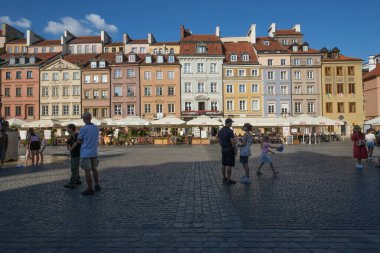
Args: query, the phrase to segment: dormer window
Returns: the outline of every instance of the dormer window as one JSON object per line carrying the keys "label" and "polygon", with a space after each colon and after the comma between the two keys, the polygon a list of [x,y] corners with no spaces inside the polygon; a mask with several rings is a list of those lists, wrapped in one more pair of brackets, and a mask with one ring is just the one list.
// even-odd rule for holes
{"label": "dormer window", "polygon": [[157,63],[163,63],[164,62],[163,55],[158,55],[157,58]]}
{"label": "dormer window", "polygon": [[237,61],[237,55],[236,54],[232,54],[230,57],[230,60],[233,62]]}
{"label": "dormer window", "polygon": [[121,55],[117,55],[116,58],[116,63],[122,63],[123,61],[123,56]]}
{"label": "dormer window", "polygon": [[17,60],[13,57],[11,58],[10,59],[9,65],[10,63],[10,65],[14,65],[16,61]]}
{"label": "dormer window", "polygon": [[153,53],[154,54],[156,55],[158,52],[157,48],[154,48]]}
{"label": "dormer window", "polygon": [[306,46],[301,47],[303,48],[303,51],[308,51],[309,47],[305,45]]}
{"label": "dormer window", "polygon": [[134,54],[132,54],[128,56],[128,61],[131,62],[136,62],[136,55]]}
{"label": "dormer window", "polygon": [[243,54],[242,56],[242,60],[245,61],[249,61],[249,55],[247,54]]}
{"label": "dormer window", "polygon": [[99,67],[102,68],[106,67],[106,62],[104,61],[100,61],[99,63]]}
{"label": "dormer window", "polygon": [[95,61],[91,61],[91,68],[97,68],[97,62]]}
{"label": "dormer window", "polygon": [[161,54],[163,54],[163,49],[161,47],[159,50],[160,55]]}
{"label": "dormer window", "polygon": [[282,41],[282,45],[288,45],[288,41],[289,40],[285,39]]}
{"label": "dormer window", "polygon": [[152,63],[152,57],[150,56],[146,56],[145,61],[147,63]]}
{"label": "dormer window", "polygon": [[264,43],[264,45],[269,46],[270,44],[271,43],[267,40],[265,40]]}
{"label": "dormer window", "polygon": [[175,61],[174,55],[169,55],[168,60],[169,63],[174,63]]}
{"label": "dormer window", "polygon": [[196,49],[198,50],[196,50],[198,54],[199,53],[206,53],[206,46],[202,45],[198,45]]}
{"label": "dormer window", "polygon": [[297,43],[297,39],[293,39],[292,41],[293,45],[295,43]]}
{"label": "dormer window", "polygon": [[170,54],[174,54],[174,49],[172,48],[170,48],[170,52],[169,50]]}
{"label": "dormer window", "polygon": [[25,64],[25,57],[21,57],[20,60],[20,64]]}
{"label": "dormer window", "polygon": [[29,59],[29,64],[35,64],[35,57],[33,56],[32,55]]}
{"label": "dormer window", "polygon": [[292,50],[293,52],[297,52],[298,50],[298,46],[294,45],[293,47],[292,45]]}

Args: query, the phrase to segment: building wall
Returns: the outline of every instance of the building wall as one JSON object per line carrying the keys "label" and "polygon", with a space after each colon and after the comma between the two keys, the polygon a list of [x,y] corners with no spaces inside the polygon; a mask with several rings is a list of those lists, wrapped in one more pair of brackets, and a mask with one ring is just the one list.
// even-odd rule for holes
{"label": "building wall", "polygon": [[[15,67],[3,67],[1,70],[1,77],[2,81],[1,90],[1,94],[3,94],[2,101],[2,109],[1,114],[6,116],[6,118],[17,118],[29,121],[35,120],[39,120],[39,67],[35,66],[26,67],[19,66]],[[16,80],[16,72],[21,70],[21,78]],[[27,79],[27,71],[32,71],[32,79]],[[21,87],[21,96],[16,96],[16,89]],[[28,87],[32,89],[32,95],[27,97],[27,91]],[[33,114],[28,116],[28,109],[29,107],[33,108]],[[6,72],[11,72],[11,78],[6,80]],[[16,115],[16,108],[20,108],[21,112],[21,115]],[[10,89],[10,96],[6,96],[6,89]],[[10,114],[6,114],[6,108],[9,108]]]}
{"label": "building wall", "polygon": [[[263,88],[261,78],[262,78],[261,73],[260,67],[257,65],[242,66],[230,65],[225,64],[223,67],[223,90],[224,112],[224,117],[260,117],[263,115],[262,98],[262,90]],[[246,110],[240,110],[240,101],[246,101]],[[258,101],[259,108],[257,110],[252,107],[253,100]],[[239,76],[238,73],[239,70],[245,70],[246,76]],[[245,92],[239,92],[239,85],[245,85]],[[227,85],[232,85],[233,89],[231,94],[227,90]],[[233,107],[232,109],[227,108],[228,101],[232,101]],[[232,70],[234,76],[227,76],[227,70]],[[257,76],[252,76],[252,70],[257,70]],[[257,85],[257,91],[252,89],[252,85]]]}
{"label": "building wall", "polygon": [[[58,60],[46,67],[41,69],[40,78],[41,79],[40,86],[40,105],[41,119],[79,119],[82,113],[81,98],[81,69],[77,66],[62,60]],[[53,110],[53,106],[58,106],[58,111],[56,114]],[[58,95],[53,95],[53,89],[58,89]],[[63,80],[64,73],[68,74],[68,80]],[[53,80],[53,75],[58,74],[58,80]],[[64,94],[64,88],[68,88],[68,95]],[[46,73],[48,76],[48,80],[43,80]],[[74,73],[77,73],[78,79],[74,79]],[[43,109],[46,105],[48,109],[48,113]],[[64,106],[66,109],[68,105],[68,114],[64,110]],[[74,106],[79,109],[74,111]],[[48,92],[46,96],[45,91],[46,88]],[[76,90],[74,94],[74,87],[76,87]]]}
{"label": "building wall", "polygon": [[365,81],[364,82],[364,91],[363,89],[364,97],[364,105],[365,117],[367,120],[370,119],[380,116],[380,100],[379,102],[380,94],[380,77],[378,77]]}
{"label": "building wall", "polygon": [[13,44],[14,43],[10,44],[9,43],[5,44],[6,46],[6,50],[8,54],[15,53],[23,53],[23,51],[24,50],[26,50],[26,52],[24,52],[25,54],[28,50],[28,48],[26,44],[27,43]]}
{"label": "building wall", "polygon": [[[150,119],[164,117],[168,116],[172,116],[180,118],[181,114],[181,92],[180,65],[176,64],[162,64],[158,65],[140,65],[140,81],[141,103],[141,114],[143,118]],[[157,115],[156,106],[162,103],[162,115]],[[156,77],[156,72],[160,70],[163,74],[162,80],[158,80]],[[151,79],[147,81],[144,77],[144,72],[151,72]],[[156,90],[157,87],[162,87],[163,95],[157,95]],[[168,95],[168,87],[174,87],[174,95]],[[170,71],[174,72],[174,79],[168,79],[168,73]],[[169,104],[174,104],[174,112],[172,113],[169,112]],[[150,88],[151,94],[150,96],[145,94],[145,88]],[[146,105],[150,105],[150,113],[145,111]]]}
{"label": "building wall", "polygon": [[[29,46],[28,49],[28,53],[30,54],[39,53],[43,53],[43,48],[45,48],[45,53],[57,52],[62,52],[62,47],[61,45],[57,46],[58,45],[50,46],[46,45],[48,46]],[[34,51],[37,50],[36,52]]]}
{"label": "building wall", "polygon": [[[91,53],[95,53],[99,54],[103,52],[103,47],[102,43],[92,43],[90,44],[84,43],[82,44],[69,44],[67,45],[68,51],[71,54],[79,54],[78,52],[78,46],[81,46],[81,52],[80,54]],[[89,51],[87,52],[85,52],[85,46],[89,46]],[[96,46],[96,52],[93,52],[92,50],[92,46]],[[73,50],[71,50],[71,47],[73,47]]]}
{"label": "building wall", "polygon": [[155,52],[161,52],[161,54],[169,54],[172,50],[174,53],[175,54],[179,54],[180,52],[180,45],[163,45],[165,44],[159,45],[154,45],[154,44],[149,46],[149,53],[151,54],[155,54]]}
{"label": "building wall", "polygon": [[128,54],[132,52],[132,48],[133,50],[135,47],[136,52],[135,53],[139,54],[141,53],[145,53],[140,50],[143,48],[144,48],[146,54],[149,50],[149,44],[126,44],[125,47],[125,54]]}

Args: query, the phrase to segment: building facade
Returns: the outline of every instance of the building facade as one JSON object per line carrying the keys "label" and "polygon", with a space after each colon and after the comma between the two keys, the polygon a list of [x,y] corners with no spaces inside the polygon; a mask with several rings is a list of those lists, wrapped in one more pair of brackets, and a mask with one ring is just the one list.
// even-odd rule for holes
{"label": "building facade", "polygon": [[376,62],[370,59],[369,66],[369,71],[363,75],[363,82],[364,104],[365,118],[368,120],[380,116],[380,99],[379,101],[380,95],[380,61]]}

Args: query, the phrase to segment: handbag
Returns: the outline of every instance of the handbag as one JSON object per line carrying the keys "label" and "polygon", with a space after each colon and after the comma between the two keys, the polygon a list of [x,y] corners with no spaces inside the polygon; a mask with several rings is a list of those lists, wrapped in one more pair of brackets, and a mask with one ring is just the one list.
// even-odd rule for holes
{"label": "handbag", "polygon": [[364,140],[357,140],[356,142],[356,146],[360,146],[358,147],[362,146],[366,146],[364,145],[366,144]]}

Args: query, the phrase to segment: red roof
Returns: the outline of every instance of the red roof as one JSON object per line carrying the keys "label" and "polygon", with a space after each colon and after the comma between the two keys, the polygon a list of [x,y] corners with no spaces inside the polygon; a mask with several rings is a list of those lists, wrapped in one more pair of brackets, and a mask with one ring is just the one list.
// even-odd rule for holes
{"label": "red roof", "polygon": [[83,36],[79,37],[76,37],[69,41],[69,44],[77,44],[94,43],[101,43],[101,36]]}
{"label": "red roof", "polygon": [[114,46],[124,46],[124,43],[122,42],[113,42],[111,43],[110,43],[104,46],[107,46],[105,47]]}
{"label": "red roof", "polygon": [[138,39],[136,40],[131,40],[126,43],[128,44],[148,44],[148,40],[146,39]]}
{"label": "red roof", "polygon": [[[33,65],[39,65],[60,54],[61,53],[55,52],[57,53],[46,53],[32,54],[34,53],[28,54],[7,54],[1,55],[1,58],[4,59],[8,59],[12,57],[16,57],[19,58],[22,56],[29,58],[32,56],[36,57],[36,64]],[[8,64],[4,66],[9,66],[9,64]]]}
{"label": "red roof", "polygon": [[366,73],[366,74],[363,75],[363,80],[366,80],[364,81],[378,77],[380,77],[380,63],[378,63],[377,65],[376,63],[376,68],[371,71]]}
{"label": "red roof", "polygon": [[[256,42],[254,45],[255,49],[259,51],[284,51],[288,52],[288,48],[287,48],[283,46],[277,41],[269,37],[258,37]],[[266,40],[267,41],[270,43],[268,45],[264,44]]]}
{"label": "red roof", "polygon": [[198,34],[194,35],[192,35],[184,37],[181,41],[182,42],[186,41],[203,42],[219,42],[221,41],[219,37],[215,35],[211,34],[204,34],[206,35]]}
{"label": "red roof", "polygon": [[68,54],[70,55],[66,55],[62,58],[66,61],[70,62],[70,63],[82,66],[89,62],[89,61],[93,59],[98,55],[96,54]]}
{"label": "red roof", "polygon": [[[223,44],[225,51],[225,57],[226,55],[225,63],[228,64],[258,64],[257,56],[256,55],[250,42],[225,42]],[[237,57],[237,61],[233,62],[230,61],[231,55],[236,53]],[[249,60],[244,62],[242,58],[242,54],[248,54],[249,56]]]}
{"label": "red roof", "polygon": [[277,36],[292,35],[304,35],[300,32],[298,32],[292,29],[284,29],[282,30],[277,30],[274,34]]}
{"label": "red roof", "polygon": [[[180,43],[180,54],[183,55],[223,55],[223,50],[222,43],[219,37],[214,35],[191,35],[182,39]],[[197,53],[196,51],[196,47],[200,44],[204,44],[206,47],[206,52],[204,53]]]}
{"label": "red roof", "polygon": [[21,39],[16,39],[8,42],[5,44],[25,44],[26,43],[26,39],[24,38],[19,38]]}
{"label": "red roof", "polygon": [[331,61],[329,62],[338,61],[364,61],[361,59],[357,58],[353,58],[345,56],[341,54],[339,54],[339,58],[322,58],[322,61]]}
{"label": "red roof", "polygon": [[61,40],[45,40],[38,42],[32,45],[33,46],[48,46],[57,45],[61,45]]}
{"label": "red roof", "polygon": [[181,43],[177,42],[157,42],[153,44],[152,45],[152,46],[156,46],[157,44],[157,46],[164,45],[178,45]]}

